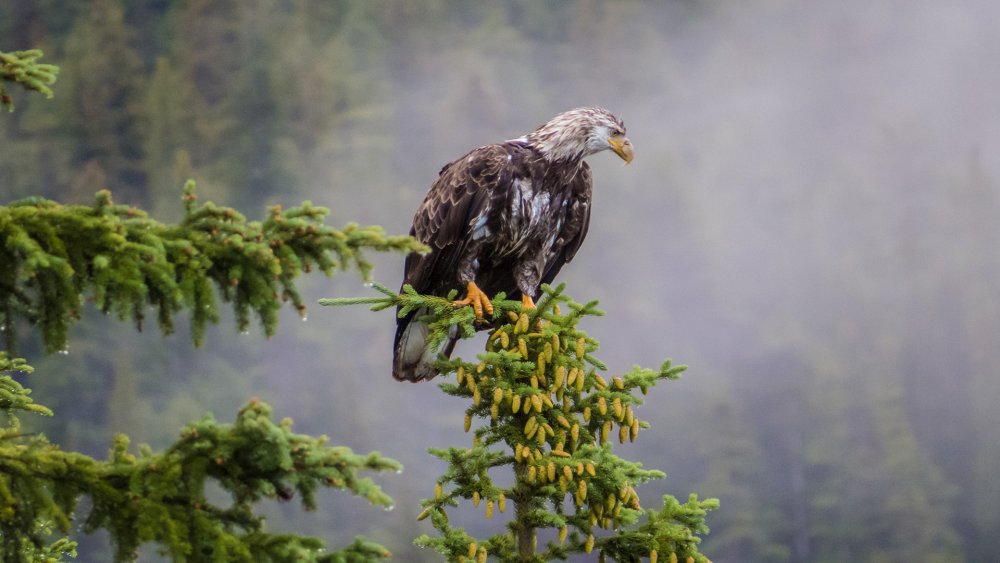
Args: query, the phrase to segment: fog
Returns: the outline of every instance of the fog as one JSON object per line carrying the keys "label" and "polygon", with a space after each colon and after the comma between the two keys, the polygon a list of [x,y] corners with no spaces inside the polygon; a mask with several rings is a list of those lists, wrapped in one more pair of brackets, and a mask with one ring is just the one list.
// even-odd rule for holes
{"label": "fog", "polygon": [[[608,152],[588,158],[594,170],[594,207],[588,239],[559,278],[577,300],[599,299],[606,314],[582,326],[602,343],[597,355],[617,374],[636,364],[656,367],[666,358],[691,366],[681,380],[658,385],[637,413],[654,426],[621,453],[669,475],[638,490],[649,506],[663,493],[721,498],[702,550],[714,561],[988,561],[1000,550],[1000,489],[991,475],[1000,469],[998,361],[1000,211],[999,4],[985,1],[699,2],[493,2],[478,6],[448,2],[374,3],[336,45],[357,50],[346,60],[336,49],[295,51],[302,68],[346,69],[357,77],[337,100],[339,117],[307,132],[316,141],[296,157],[297,181],[252,194],[207,166],[190,170],[207,197],[261,217],[264,202],[291,205],[305,199],[331,208],[331,225],[355,221],[403,234],[440,167],[473,147],[522,135],[564,109],[601,104],[623,118],[637,155],[628,167]],[[105,427],[73,435],[73,408],[62,409],[64,443],[97,450],[117,430],[162,447],[182,423],[208,409],[225,420],[251,395],[259,395],[303,432],[323,434],[358,451],[377,450],[404,463],[404,473],[376,477],[398,504],[385,514],[341,493],[324,494],[319,512],[304,515],[294,503],[269,507],[271,526],[318,534],[339,545],[360,532],[389,546],[400,561],[435,560],[409,543],[433,529],[414,519],[443,467],[425,448],[469,443],[460,426],[466,405],[441,393],[434,383],[400,384],[391,378],[392,313],[313,306],[305,323],[286,311],[276,338],[237,334],[230,320],[211,331],[204,349],[191,351],[187,335],[133,334],[130,326],[88,318],[74,330],[74,341],[90,340],[98,326],[108,347],[126,341],[133,357],[115,360],[145,373],[139,392],[146,411],[104,418]],[[313,275],[303,286],[309,299],[372,294],[353,273],[328,279]],[[82,345],[38,363],[36,401],[73,383],[41,383],[92,352]],[[394,288],[402,277],[402,256],[379,255],[373,279]],[[287,85],[287,95],[325,99],[322,87],[298,77]],[[236,21],[248,37],[268,28],[247,8]],[[500,524],[469,514],[463,523],[474,534],[494,533]],[[317,25],[345,25],[332,9],[311,14]],[[263,141],[253,123],[240,123],[230,134]],[[151,199],[166,218],[175,196],[156,192]],[[471,357],[482,347],[482,335],[457,351]],[[283,11],[281,3],[261,2],[261,14]],[[161,423],[128,424],[153,412]],[[230,55],[233,65],[254,65],[254,59]],[[65,200],[58,182],[47,196]],[[67,52],[53,63],[74,65]]]}

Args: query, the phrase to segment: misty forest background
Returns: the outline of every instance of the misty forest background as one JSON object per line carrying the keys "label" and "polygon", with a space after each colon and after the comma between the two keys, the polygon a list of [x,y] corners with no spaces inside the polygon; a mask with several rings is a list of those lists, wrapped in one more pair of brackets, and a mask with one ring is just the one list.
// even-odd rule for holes
{"label": "misty forest background", "polygon": [[[721,498],[702,551],[715,561],[994,561],[1000,550],[1000,221],[999,4],[988,0],[796,2],[790,0],[637,2],[230,0],[49,2],[6,0],[0,4],[0,51],[40,47],[61,70],[53,101],[15,93],[19,110],[0,119],[0,205],[36,194],[65,203],[89,203],[100,187],[166,221],[180,218],[183,180],[196,179],[201,197],[259,217],[268,204],[294,205],[305,199],[332,208],[329,225],[353,220],[402,235],[440,166],[476,145],[518,136],[565,108],[603,104],[624,118],[637,153],[630,167],[604,154],[590,159],[595,174],[595,210],[587,243],[561,276],[576,299],[599,298],[608,315],[582,327],[602,342],[601,357],[614,372],[671,358],[692,367],[681,381],[655,389],[641,414],[654,428],[638,446],[621,448],[622,455],[668,471],[668,478],[642,487],[644,499],[666,493]],[[341,546],[360,532],[390,548],[401,561],[438,560],[410,542],[431,525],[414,519],[443,466],[424,449],[468,442],[460,427],[464,405],[430,385],[397,384],[388,370],[394,321],[389,313],[312,307],[306,323],[287,310],[277,337],[240,336],[227,321],[210,330],[204,348],[193,350],[184,329],[169,338],[88,312],[71,333],[68,353],[44,357],[39,340],[28,338],[18,351],[37,368],[27,383],[57,417],[28,421],[64,447],[103,457],[116,431],[161,448],[187,422],[210,410],[226,416],[255,394],[295,420],[297,431],[325,435],[358,451],[378,450],[404,463],[405,472],[378,479],[398,505],[384,513],[349,495],[326,493],[317,512],[304,515],[294,503],[269,505],[269,527],[317,535]],[[371,294],[357,278],[313,276],[301,285],[307,298]],[[401,256],[378,256],[374,279],[393,287],[401,277]],[[106,560],[104,539],[83,540],[80,560]]]}

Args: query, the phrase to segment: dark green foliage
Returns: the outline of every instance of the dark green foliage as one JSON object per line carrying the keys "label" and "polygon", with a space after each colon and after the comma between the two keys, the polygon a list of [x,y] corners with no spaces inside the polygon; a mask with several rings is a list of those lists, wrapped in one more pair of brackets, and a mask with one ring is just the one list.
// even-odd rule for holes
{"label": "dark green foliage", "polygon": [[[8,422],[0,433],[0,556],[5,561],[55,561],[74,552],[75,544],[67,538],[53,538],[53,530],[68,534],[79,499],[86,495],[91,506],[83,531],[107,530],[116,546],[116,561],[134,560],[140,545],[153,541],[175,561],[368,561],[389,556],[385,548],[361,538],[339,551],[326,551],[321,540],[295,534],[268,534],[252,506],[262,499],[289,499],[298,494],[305,509],[313,509],[319,487],[346,489],[376,505],[390,506],[392,502],[371,479],[358,477],[358,471],[400,470],[399,463],[375,453],[359,456],[346,447],[325,446],[326,438],[292,434],[290,418],[274,424],[269,407],[255,400],[241,410],[235,424],[220,424],[208,417],[183,429],[180,440],[158,455],[143,447],[138,457],[128,452],[128,437],[119,435],[106,462],[63,450],[40,435],[22,435],[16,411],[52,414],[48,409],[31,401],[28,391],[9,375],[0,376],[0,408]],[[300,274],[315,268],[327,273],[356,266],[365,276],[371,269],[361,250],[421,249],[410,237],[386,237],[380,228],[349,225],[342,231],[322,225],[326,210],[307,204],[286,211],[274,206],[265,222],[248,222],[237,211],[208,204],[196,205],[192,183],[185,188],[186,216],[179,225],[164,225],[150,219],[140,209],[113,204],[108,191],[99,192],[94,206],[65,206],[38,198],[0,208],[0,261],[0,326],[12,348],[16,319],[41,328],[43,341],[50,350],[65,346],[67,326],[78,317],[85,293],[102,310],[141,324],[147,304],[157,309],[160,326],[169,333],[172,315],[186,308],[192,311],[195,343],[199,343],[205,323],[217,319],[212,280],[224,299],[233,303],[241,330],[248,326],[250,310],[258,315],[266,334],[274,333],[280,300],[290,300],[301,312],[305,308],[293,282]],[[229,493],[231,504],[223,507],[205,498],[209,482]],[[0,353],[0,371],[31,371],[24,361]]]}
{"label": "dark green foliage", "polygon": [[[141,544],[155,541],[174,561],[366,561],[389,556],[385,548],[362,539],[339,551],[325,551],[322,540],[290,534],[268,534],[261,518],[253,513],[253,503],[263,499],[288,499],[297,494],[306,509],[313,509],[319,487],[345,488],[377,505],[390,506],[392,501],[370,479],[357,477],[357,471],[400,470],[399,463],[376,454],[356,455],[349,448],[325,446],[326,439],[293,434],[289,418],[273,424],[268,406],[255,400],[241,410],[235,425],[220,424],[208,417],[183,429],[181,439],[160,455],[143,448],[139,457],[128,452],[128,438],[119,435],[106,462],[61,449],[40,435],[22,435],[15,411],[51,414],[46,408],[31,401],[28,390],[8,375],[0,376],[0,407],[8,421],[0,436],[0,554],[4,561],[56,561],[76,546],[65,537],[48,544],[53,529],[67,534],[80,497],[87,496],[92,507],[83,530],[107,529],[116,545],[116,561],[134,560]],[[11,348],[17,318],[42,329],[42,337],[49,350],[65,347],[67,325],[77,318],[86,293],[98,308],[141,324],[147,304],[157,309],[160,327],[170,332],[172,314],[191,308],[195,342],[199,343],[206,322],[217,320],[213,281],[224,299],[233,303],[241,330],[249,324],[249,311],[256,312],[267,335],[274,333],[281,300],[289,300],[302,312],[305,308],[294,284],[296,277],[315,268],[327,273],[356,266],[366,277],[371,269],[361,250],[417,250],[423,248],[408,237],[387,237],[379,227],[332,229],[321,222],[327,210],[307,204],[284,211],[275,205],[264,222],[248,222],[237,211],[208,204],[197,205],[192,182],[185,188],[185,218],[179,225],[165,225],[149,219],[140,209],[113,204],[108,191],[99,192],[94,206],[65,206],[38,198],[0,207],[0,259],[5,266],[0,274],[0,324]],[[206,499],[206,484],[213,483],[228,492],[233,504],[220,507]],[[0,371],[31,371],[24,361],[0,354]]]}
{"label": "dark green foliage", "polygon": [[27,90],[39,92],[49,98],[53,97],[53,93],[49,86],[55,82],[58,72],[58,67],[50,64],[38,63],[37,59],[44,55],[39,49],[24,50],[7,53],[0,51],[0,107],[5,107],[10,111],[14,110],[13,100],[5,88],[5,82],[18,83]]}
{"label": "dark green foliage", "polygon": [[197,205],[192,181],[184,189],[185,217],[178,225],[160,224],[135,207],[113,204],[109,191],[99,191],[93,206],[67,206],[34,197],[0,208],[0,262],[5,266],[0,272],[0,322],[8,350],[14,348],[16,321],[19,317],[39,327],[48,351],[64,349],[69,325],[79,318],[84,297],[104,312],[132,319],[141,330],[148,305],[156,310],[158,324],[165,333],[173,332],[172,316],[185,309],[191,310],[193,342],[200,345],[206,324],[219,320],[213,283],[224,301],[232,303],[240,331],[247,330],[253,312],[267,336],[275,334],[281,301],[290,301],[301,314],[306,308],[294,284],[298,275],[316,268],[329,275],[336,269],[358,268],[366,278],[371,268],[363,250],[415,250],[423,248],[407,236],[386,236],[380,227],[349,224],[342,231],[322,224],[328,210],[308,203],[286,210],[273,206],[264,222],[248,221],[238,211],[209,203]]}
{"label": "dark green foliage", "polygon": [[[459,358],[437,362],[442,374],[456,373],[457,381],[440,384],[444,393],[472,400],[465,413],[465,431],[471,430],[474,418],[487,420],[474,431],[472,448],[430,449],[431,453],[449,464],[447,472],[437,479],[434,497],[426,500],[419,519],[429,518],[441,535],[418,537],[416,544],[436,549],[450,560],[548,561],[595,550],[604,558],[627,562],[663,554],[690,561],[708,561],[698,550],[699,535],[707,532],[705,513],[719,505],[716,499],[699,501],[694,494],[685,505],[667,495],[661,509],[643,512],[634,486],[665,475],[614,455],[611,441],[635,441],[640,428],[649,428],[632,409],[642,403],[640,396],[662,379],[676,379],[685,368],[665,361],[659,370],[638,368],[607,381],[601,373],[608,369],[592,355],[598,343],[576,326],[584,316],[601,314],[594,302],[579,304],[562,294],[563,288],[543,286],[544,295],[535,308],[525,310],[519,302],[506,301],[502,293],[493,300],[495,315],[485,351],[472,363]],[[401,315],[426,306],[432,341],[440,341],[455,324],[465,337],[476,333],[472,309],[453,305],[450,298],[418,295],[408,286],[398,295],[381,286],[374,286],[386,297],[320,300],[325,305],[369,303],[377,310],[399,305]],[[479,540],[449,521],[448,509],[468,499],[477,507],[484,503],[487,519],[513,504],[514,514],[507,531]],[[515,483],[507,488],[494,482],[497,468],[513,468]],[[555,538],[539,549],[537,532],[545,529]]]}
{"label": "dark green foliage", "polygon": [[[155,541],[173,561],[350,561],[378,559],[389,555],[383,547],[360,539],[342,550],[325,552],[322,540],[295,535],[266,533],[263,520],[253,513],[253,504],[265,498],[287,500],[297,494],[306,510],[314,508],[316,491],[321,487],[345,488],[377,505],[391,506],[392,501],[371,479],[358,477],[360,471],[400,470],[399,463],[375,453],[359,456],[346,447],[326,446],[327,438],[293,434],[291,419],[273,423],[270,406],[253,400],[241,410],[234,424],[220,424],[209,416],[182,429],[179,441],[157,455],[142,447],[138,456],[128,453],[129,439],[119,434],[106,461],[100,461],[74,452],[65,452],[41,436],[22,436],[15,421],[0,433],[0,555],[6,561],[37,560],[39,550],[55,551],[70,546],[65,540],[45,547],[50,530],[38,525],[46,521],[63,533],[68,532],[80,496],[87,496],[92,507],[83,527],[86,532],[107,528],[116,544],[116,561],[132,561],[140,544]],[[13,403],[4,398],[0,404],[9,418],[14,410],[40,411],[26,396],[26,392],[15,389]],[[228,493],[230,504],[222,507],[206,498],[206,484],[214,483]],[[0,368],[26,370],[27,366],[0,353]],[[6,389],[11,378],[5,375],[0,382]]]}
{"label": "dark green foliage", "polygon": [[[252,508],[260,499],[289,499],[298,494],[305,509],[313,509],[319,487],[347,489],[377,505],[390,506],[392,501],[371,479],[358,477],[358,471],[400,470],[399,463],[375,453],[359,456],[346,447],[325,446],[326,439],[292,433],[290,418],[274,424],[269,406],[254,400],[241,410],[235,424],[220,424],[208,417],[183,429],[180,440],[159,455],[142,447],[139,457],[128,452],[128,437],[119,435],[106,462],[61,449],[41,435],[22,435],[16,411],[52,415],[48,409],[31,401],[28,391],[9,375],[0,376],[0,408],[8,421],[0,436],[0,554],[4,561],[54,561],[74,551],[75,544],[64,537],[48,544],[53,530],[68,533],[80,496],[87,496],[92,506],[83,530],[107,529],[116,545],[116,561],[134,560],[141,544],[155,541],[174,561],[366,561],[389,556],[385,548],[362,539],[339,551],[325,551],[322,540],[290,534],[269,534]],[[42,337],[49,350],[64,347],[67,327],[79,314],[83,294],[89,294],[97,307],[141,324],[147,303],[158,310],[159,325],[169,333],[172,315],[188,307],[192,310],[195,343],[200,342],[205,323],[217,319],[212,280],[224,299],[233,302],[241,330],[249,324],[249,311],[256,312],[267,335],[275,330],[280,299],[289,300],[301,311],[305,309],[294,283],[299,274],[317,268],[328,274],[355,266],[367,276],[370,267],[361,250],[421,249],[409,237],[386,237],[380,228],[349,225],[342,231],[322,225],[326,210],[307,203],[284,212],[275,205],[264,223],[248,222],[237,211],[208,204],[197,205],[192,182],[184,190],[186,216],[180,225],[164,225],[147,218],[140,209],[113,204],[108,191],[99,192],[94,206],[65,206],[38,198],[0,208],[1,259],[6,266],[0,278],[1,326],[12,348],[16,318],[42,328]],[[213,483],[228,492],[233,504],[221,507],[206,498],[206,484]],[[31,371],[25,362],[0,352],[0,371]]]}
{"label": "dark green foliage", "polygon": [[[17,420],[13,411],[20,411],[33,412],[45,415],[51,416],[52,412],[47,408],[34,402],[30,397],[30,390],[25,388],[11,377],[3,374],[0,378],[0,411],[13,420],[13,425],[17,426]],[[0,352],[0,373],[11,371],[30,373],[33,369],[21,358],[8,359],[5,353]]]}

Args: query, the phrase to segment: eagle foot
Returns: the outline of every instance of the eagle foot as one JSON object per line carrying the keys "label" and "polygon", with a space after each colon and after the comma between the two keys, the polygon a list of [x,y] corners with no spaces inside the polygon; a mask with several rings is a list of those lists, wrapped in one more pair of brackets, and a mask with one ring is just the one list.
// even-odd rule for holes
{"label": "eagle foot", "polygon": [[464,299],[453,301],[453,305],[459,306],[472,305],[477,322],[484,322],[484,312],[492,316],[494,311],[492,304],[488,296],[471,280],[467,285],[467,293]]}

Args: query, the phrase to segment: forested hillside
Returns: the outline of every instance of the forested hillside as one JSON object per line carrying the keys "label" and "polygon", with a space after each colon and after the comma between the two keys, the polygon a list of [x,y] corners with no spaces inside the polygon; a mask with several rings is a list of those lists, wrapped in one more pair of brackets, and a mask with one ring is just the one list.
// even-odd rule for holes
{"label": "forested hillside", "polygon": [[[61,71],[53,100],[11,91],[18,110],[0,120],[0,204],[36,195],[67,203],[89,203],[100,188],[165,220],[180,218],[183,181],[195,179],[202,198],[262,216],[266,206],[309,200],[332,209],[330,223],[378,224],[401,235],[439,167],[475,146],[521,135],[565,108],[604,104],[623,117],[637,154],[629,168],[594,157],[595,207],[587,242],[560,277],[578,298],[598,298],[610,315],[587,326],[614,372],[671,357],[692,367],[683,381],[656,390],[662,409],[644,413],[657,433],[624,454],[670,471],[661,491],[721,498],[702,551],[716,561],[992,561],[1000,551],[1000,439],[1000,291],[1000,124],[994,108],[1000,77],[986,70],[1000,52],[997,4],[974,0],[951,3],[853,0],[810,6],[785,0],[740,2],[535,2],[236,0],[44,2],[9,0],[0,3],[0,52],[38,46]],[[237,338],[209,328],[205,347],[192,351],[183,323],[172,337],[136,332],[87,307],[63,354],[44,357],[38,338],[22,341],[20,352],[37,368],[28,385],[58,416],[32,427],[63,446],[102,457],[115,431],[158,447],[173,440],[176,429],[205,412],[232,413],[254,393],[296,419],[296,431],[326,435],[359,451],[378,450],[404,463],[405,473],[380,479],[398,508],[358,520],[356,500],[321,497],[318,512],[305,518],[283,505],[270,506],[272,524],[345,544],[359,532],[382,542],[402,561],[437,560],[410,542],[430,527],[414,519],[442,465],[424,450],[468,440],[455,426],[463,406],[430,386],[392,382],[389,367],[393,323],[390,314],[311,308],[306,323],[289,313],[274,339]],[[316,278],[302,285],[307,300],[366,292],[358,281]],[[401,275],[400,257],[383,257],[374,279],[393,287]],[[100,562],[104,538],[92,537],[80,547]]]}

